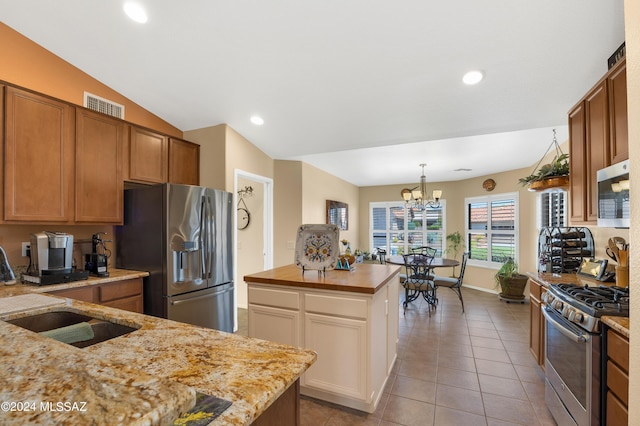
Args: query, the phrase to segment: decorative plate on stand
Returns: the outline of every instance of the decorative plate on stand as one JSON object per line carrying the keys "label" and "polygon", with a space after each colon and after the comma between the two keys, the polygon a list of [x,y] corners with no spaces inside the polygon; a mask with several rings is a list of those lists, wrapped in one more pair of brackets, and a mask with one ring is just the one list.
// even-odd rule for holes
{"label": "decorative plate on stand", "polygon": [[295,266],[305,269],[323,270],[335,268],[339,254],[339,230],[338,226],[330,224],[306,224],[300,226],[298,230],[295,249]]}

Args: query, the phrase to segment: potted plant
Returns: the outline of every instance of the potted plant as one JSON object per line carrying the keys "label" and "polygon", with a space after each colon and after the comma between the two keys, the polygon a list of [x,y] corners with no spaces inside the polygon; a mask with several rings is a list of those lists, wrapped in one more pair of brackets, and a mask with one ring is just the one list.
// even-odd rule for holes
{"label": "potted plant", "polygon": [[552,162],[541,166],[536,172],[528,176],[519,179],[519,183],[524,186],[528,185],[530,190],[537,191],[566,186],[569,184],[569,169],[568,154],[564,153],[555,157]]}
{"label": "potted plant", "polygon": [[[464,238],[459,231],[454,231],[456,232],[451,233],[446,236],[446,240],[448,241],[448,246],[445,252],[446,254],[453,253],[453,259],[456,259],[461,247],[464,245]],[[455,278],[455,267],[453,267],[453,275]]]}
{"label": "potted plant", "polygon": [[[557,142],[555,128],[554,131],[553,142],[545,154],[535,167],[533,173],[528,176],[519,179],[519,183],[523,186],[528,186],[530,191],[543,191],[554,188],[564,188],[569,186],[569,155],[562,152]],[[546,155],[555,144],[556,154],[551,162],[540,166]]]}
{"label": "potted plant", "polygon": [[518,301],[522,302],[524,299],[524,291],[529,277],[518,272],[518,265],[513,258],[509,256],[495,275],[496,287],[500,287],[501,291],[499,295],[501,300],[512,301]]}

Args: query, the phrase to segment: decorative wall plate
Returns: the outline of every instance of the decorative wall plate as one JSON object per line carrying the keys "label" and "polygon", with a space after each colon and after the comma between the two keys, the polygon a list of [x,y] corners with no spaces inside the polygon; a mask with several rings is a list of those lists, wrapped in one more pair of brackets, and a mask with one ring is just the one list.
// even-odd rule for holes
{"label": "decorative wall plate", "polygon": [[493,190],[495,188],[496,184],[496,182],[492,179],[486,179],[483,183],[482,185],[485,190],[489,192]]}
{"label": "decorative wall plate", "polygon": [[339,230],[338,226],[331,224],[306,224],[300,226],[298,230],[295,249],[295,262],[296,266],[304,269],[314,269],[318,270],[335,268],[339,254]]}

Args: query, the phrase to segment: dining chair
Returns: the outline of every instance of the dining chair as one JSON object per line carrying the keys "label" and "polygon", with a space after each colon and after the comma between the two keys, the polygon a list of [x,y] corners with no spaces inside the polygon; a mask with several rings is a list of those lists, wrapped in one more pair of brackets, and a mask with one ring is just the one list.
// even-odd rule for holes
{"label": "dining chair", "polygon": [[449,288],[456,293],[459,299],[462,306],[462,310],[464,313],[464,303],[462,294],[461,290],[465,271],[468,258],[469,258],[470,252],[466,252],[462,254],[462,259],[461,266],[459,275],[457,278],[453,277],[445,277],[435,276],[433,280],[434,286],[434,296],[437,304],[437,289],[440,287],[445,287]]}
{"label": "dining chair", "polygon": [[387,252],[385,249],[377,248],[377,253],[380,264],[385,264],[386,262],[386,256]]}
{"label": "dining chair", "polygon": [[405,297],[403,303],[404,314],[406,314],[408,303],[412,302],[422,296],[429,305],[429,314],[431,314],[431,308],[435,306],[435,288],[433,282],[434,277],[431,273],[431,265],[435,256],[420,253],[404,254],[403,256],[405,267],[405,273],[406,277],[402,285],[405,290]]}
{"label": "dining chair", "polygon": [[427,246],[420,246],[418,247],[414,247],[410,249],[411,253],[417,253],[435,257],[437,254],[437,249]]}

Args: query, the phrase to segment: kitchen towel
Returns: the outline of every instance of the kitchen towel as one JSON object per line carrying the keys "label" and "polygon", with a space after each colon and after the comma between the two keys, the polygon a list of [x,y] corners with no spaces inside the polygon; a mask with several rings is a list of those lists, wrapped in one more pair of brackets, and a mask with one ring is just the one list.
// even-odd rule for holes
{"label": "kitchen towel", "polygon": [[88,322],[83,322],[38,333],[46,337],[52,338],[61,342],[69,344],[94,339],[94,334],[93,329]]}

